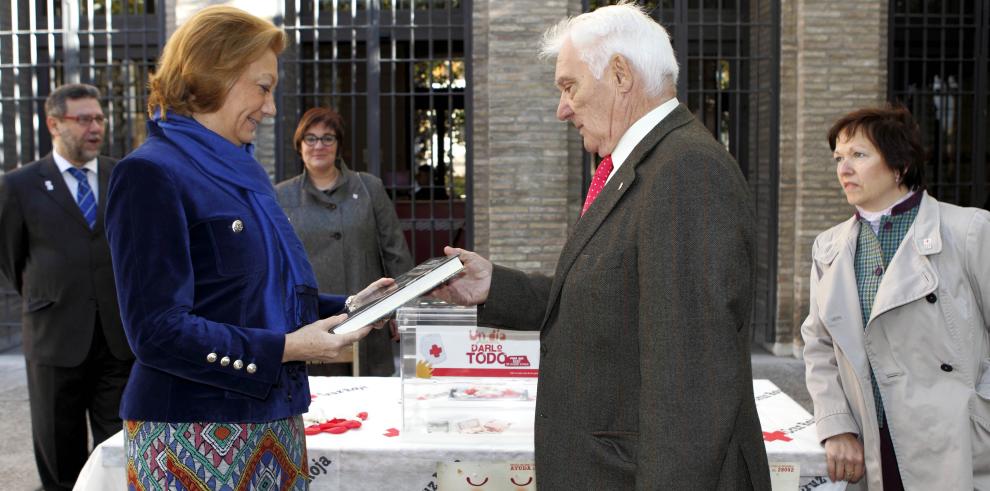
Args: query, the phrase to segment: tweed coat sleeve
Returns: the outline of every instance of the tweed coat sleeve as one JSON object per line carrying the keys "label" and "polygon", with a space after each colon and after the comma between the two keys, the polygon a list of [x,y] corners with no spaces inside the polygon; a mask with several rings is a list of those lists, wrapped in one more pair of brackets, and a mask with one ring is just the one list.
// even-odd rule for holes
{"label": "tweed coat sleeve", "polygon": [[540,330],[546,310],[551,284],[551,278],[537,274],[526,274],[520,271],[500,266],[494,264],[491,285],[487,302],[479,306],[478,315],[479,324],[490,325],[519,330]]}
{"label": "tweed coat sleeve", "polygon": [[13,287],[18,293],[22,295],[22,275],[27,255],[27,239],[23,215],[17,195],[10,181],[12,175],[8,174],[0,177],[0,273]]}
{"label": "tweed coat sleeve", "polygon": [[[814,258],[811,268],[809,314],[800,328],[805,343],[804,356],[806,364],[806,383],[810,394],[814,402],[816,429],[820,442],[833,436],[845,433],[860,434],[861,431],[853,416],[846,397],[840,377],[833,339],[822,320],[819,309],[819,283],[823,272],[830,265],[818,263]],[[822,235],[814,243],[812,250],[812,257],[817,258],[821,247]]]}
{"label": "tweed coat sleeve", "polygon": [[384,268],[384,274],[393,278],[410,270],[413,266],[413,260],[408,247],[394,206],[388,196],[380,179],[370,175],[361,174],[360,178],[366,183],[373,203],[373,210],[377,227],[377,237]]}
{"label": "tweed coat sleeve", "polygon": [[[754,217],[745,180],[732,158],[716,143],[697,144],[710,137],[696,124],[672,142],[654,150],[664,162],[648,171],[634,184],[645,186],[635,222],[636,270],[638,289],[639,422],[636,489],[727,489],[764,483],[768,476],[754,475],[766,471],[766,459],[758,426],[750,424],[756,419],[752,390],[748,330],[752,305],[754,246]],[[736,481],[748,473],[753,484]],[[743,464],[750,470],[746,473],[735,472]]]}

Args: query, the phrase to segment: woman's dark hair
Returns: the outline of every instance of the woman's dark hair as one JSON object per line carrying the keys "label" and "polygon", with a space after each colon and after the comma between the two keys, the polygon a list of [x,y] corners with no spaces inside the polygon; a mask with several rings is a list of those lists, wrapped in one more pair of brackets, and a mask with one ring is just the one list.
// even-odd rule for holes
{"label": "woman's dark hair", "polygon": [[842,133],[851,136],[861,133],[874,145],[881,154],[888,168],[900,177],[900,182],[911,190],[925,189],[926,185],[924,169],[927,157],[921,141],[920,129],[908,110],[904,106],[887,104],[881,107],[860,109],[847,114],[834,123],[828,133],[829,146],[834,152],[838,138]]}
{"label": "woman's dark hair", "polygon": [[301,147],[303,143],[303,138],[308,130],[313,126],[321,123],[324,124],[334,132],[337,140],[337,157],[342,155],[344,135],[344,125],[343,118],[335,111],[328,107],[315,107],[306,111],[299,122],[293,138],[294,146],[297,152],[301,153]]}

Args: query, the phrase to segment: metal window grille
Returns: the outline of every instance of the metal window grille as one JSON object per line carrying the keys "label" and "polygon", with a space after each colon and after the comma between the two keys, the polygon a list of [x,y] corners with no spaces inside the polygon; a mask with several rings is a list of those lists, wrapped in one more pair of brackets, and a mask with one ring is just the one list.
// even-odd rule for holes
{"label": "metal window grille", "polygon": [[[146,83],[164,40],[164,12],[156,0],[88,0],[64,2],[53,0],[17,0],[0,5],[0,171],[8,171],[46,155],[51,149],[51,139],[45,123],[44,102],[53,89],[65,83],[78,82],[89,83],[101,89],[104,97],[102,104],[108,119],[105,154],[120,158],[143,141],[145,134]],[[17,342],[15,332],[19,325],[20,303],[15,293],[4,285],[0,289],[0,348]]]}
{"label": "metal window grille", "polygon": [[990,21],[990,7],[987,3],[964,0],[891,0],[889,11],[888,99],[905,104],[920,125],[923,140],[929,155],[926,171],[930,193],[941,200],[964,206],[990,207],[990,160],[987,155],[988,127],[988,64]]}
{"label": "metal window grille", "polygon": [[297,121],[307,109],[317,106],[331,106],[344,117],[346,138],[341,151],[349,167],[381,177],[397,210],[408,243],[417,262],[442,254],[443,245],[471,246],[471,111],[470,56],[471,6],[470,0],[323,0],[312,2],[286,0],[282,24],[292,43],[282,58],[282,76],[276,94],[280,115],[276,123],[276,181],[292,177],[302,171],[302,163],[291,144]]}
{"label": "metal window grille", "polygon": [[[749,182],[758,221],[756,294],[752,321],[754,341],[773,342],[775,335],[778,187],[779,177],[779,96],[780,2],[775,0],[651,0],[640,3],[669,31],[679,66],[678,97],[732,154]],[[585,11],[617,2],[584,0]],[[586,188],[591,176],[590,156],[586,156],[585,175]]]}

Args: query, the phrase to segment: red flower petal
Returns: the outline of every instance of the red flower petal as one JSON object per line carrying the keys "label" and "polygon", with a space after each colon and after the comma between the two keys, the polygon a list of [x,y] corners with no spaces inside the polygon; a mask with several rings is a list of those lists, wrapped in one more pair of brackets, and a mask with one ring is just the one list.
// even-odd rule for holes
{"label": "red flower petal", "polygon": [[366,420],[368,416],[368,413],[363,411],[357,414],[357,417],[362,420]]}

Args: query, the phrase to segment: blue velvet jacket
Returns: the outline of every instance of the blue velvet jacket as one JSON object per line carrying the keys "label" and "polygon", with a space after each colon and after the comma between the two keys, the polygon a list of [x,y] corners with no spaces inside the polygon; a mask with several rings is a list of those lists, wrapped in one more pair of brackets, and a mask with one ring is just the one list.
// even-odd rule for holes
{"label": "blue velvet jacket", "polygon": [[[262,234],[270,233],[252,210],[221,192],[191,164],[188,158],[152,123],[147,142],[118,163],[109,182],[106,223],[122,317],[128,341],[137,358],[122,397],[121,416],[127,420],[170,422],[263,422],[305,413],[310,401],[305,363],[282,363],[285,333],[300,327],[263,325],[262,306],[285,305],[286,299],[264,298],[262,275],[272,273],[266,270],[265,249]],[[296,290],[306,308],[306,322],[341,311],[344,298]]]}

